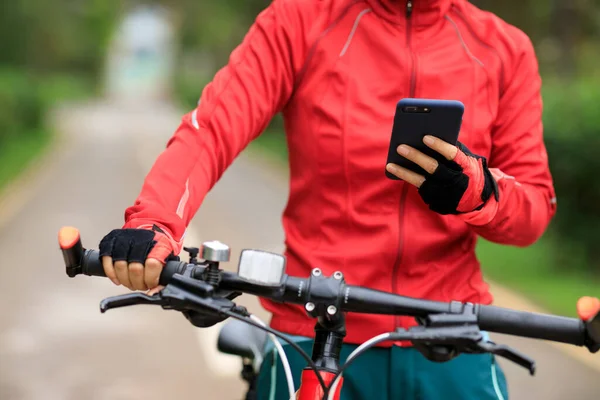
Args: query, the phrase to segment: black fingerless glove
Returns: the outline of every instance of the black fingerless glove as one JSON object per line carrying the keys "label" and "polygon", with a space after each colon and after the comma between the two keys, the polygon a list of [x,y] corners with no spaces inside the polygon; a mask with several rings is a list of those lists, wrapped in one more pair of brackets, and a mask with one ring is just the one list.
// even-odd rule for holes
{"label": "black fingerless glove", "polygon": [[461,142],[457,143],[458,152],[454,160],[441,163],[433,174],[427,176],[425,181],[418,190],[421,197],[431,210],[443,215],[467,213],[481,209],[493,195],[497,202],[499,198],[498,186],[487,165],[487,160],[483,157],[474,154],[465,146]]}
{"label": "black fingerless glove", "polygon": [[129,263],[139,263],[144,264],[146,260],[153,250],[156,258],[163,262],[176,258],[172,251],[172,247],[169,240],[163,231],[158,226],[154,225],[152,230],[144,229],[116,229],[112,231],[103,238],[99,245],[99,251],[100,257],[107,256],[112,257],[113,261],[126,261]]}

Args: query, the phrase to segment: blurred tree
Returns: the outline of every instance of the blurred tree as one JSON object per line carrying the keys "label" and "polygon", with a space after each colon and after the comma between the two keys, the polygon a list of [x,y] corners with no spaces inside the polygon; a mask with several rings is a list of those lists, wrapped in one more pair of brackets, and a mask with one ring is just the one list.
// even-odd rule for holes
{"label": "blurred tree", "polygon": [[[591,44],[598,45],[600,26],[600,0],[527,0],[515,1],[473,0],[472,2],[479,7],[493,12],[505,20],[525,31],[529,35],[536,46],[542,72],[565,80],[574,79],[589,65],[589,54],[585,49]],[[597,60],[600,59],[600,55],[596,54]]]}
{"label": "blurred tree", "polygon": [[0,143],[7,140],[18,140],[27,135],[39,134],[45,110],[56,100],[80,91],[82,81],[94,82],[102,68],[107,44],[120,10],[121,0],[14,0],[3,2],[0,14],[0,111]]}
{"label": "blurred tree", "polygon": [[84,1],[62,0],[47,1],[41,0],[19,0],[4,3],[0,19],[0,64],[30,69],[43,73],[54,71],[64,71],[68,70],[85,73],[96,73],[103,60],[108,37],[113,29],[121,4],[118,0],[88,0]]}

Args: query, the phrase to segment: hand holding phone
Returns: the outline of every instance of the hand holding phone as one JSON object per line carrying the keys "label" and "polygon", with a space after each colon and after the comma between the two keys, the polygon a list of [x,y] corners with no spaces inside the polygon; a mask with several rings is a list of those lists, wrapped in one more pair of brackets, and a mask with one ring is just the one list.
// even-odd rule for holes
{"label": "hand holding phone", "polygon": [[[499,200],[499,190],[495,178],[484,157],[474,154],[465,146],[457,140],[464,108],[463,103],[436,100],[404,99],[398,105],[385,173],[392,179],[402,179],[418,188],[418,193],[431,210],[443,215],[452,214],[464,214],[479,210],[486,219],[493,215]],[[434,109],[439,111],[434,116]]]}
{"label": "hand holding phone", "polygon": [[[431,135],[453,145],[457,143],[464,111],[463,103],[453,100],[418,99],[412,98],[405,98],[398,102],[393,126],[388,154],[387,164],[395,164],[421,175],[427,175],[425,170],[413,162],[401,156],[397,150],[400,145],[405,144],[440,162],[444,162],[444,157],[424,144],[423,139],[426,135]],[[401,179],[386,170],[386,176],[391,179],[397,180]]]}

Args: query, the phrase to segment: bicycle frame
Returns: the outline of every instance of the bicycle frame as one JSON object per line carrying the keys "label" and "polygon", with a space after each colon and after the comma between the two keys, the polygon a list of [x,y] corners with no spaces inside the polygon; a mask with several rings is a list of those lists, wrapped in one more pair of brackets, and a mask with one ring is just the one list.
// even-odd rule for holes
{"label": "bicycle frame", "polygon": [[[324,396],[324,392],[316,376],[315,372],[311,369],[304,369],[301,378],[301,384],[298,396],[298,400],[322,400]],[[326,385],[331,385],[336,374],[325,371],[320,372],[320,373]],[[340,400],[340,395],[343,382],[343,378],[340,377],[334,398],[334,400]]]}

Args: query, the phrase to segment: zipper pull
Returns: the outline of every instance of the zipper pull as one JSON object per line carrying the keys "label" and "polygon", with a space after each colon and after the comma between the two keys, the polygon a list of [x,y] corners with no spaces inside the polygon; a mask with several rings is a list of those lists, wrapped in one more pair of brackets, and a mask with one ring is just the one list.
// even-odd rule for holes
{"label": "zipper pull", "polygon": [[406,9],[406,18],[408,19],[411,17],[413,9],[413,1],[411,0],[407,0]]}

